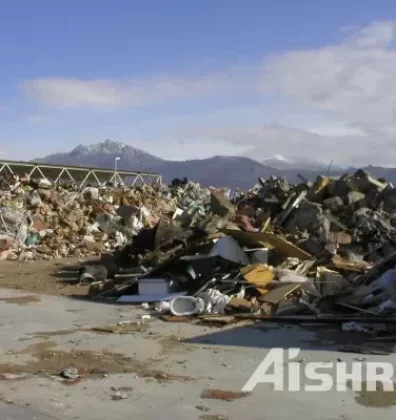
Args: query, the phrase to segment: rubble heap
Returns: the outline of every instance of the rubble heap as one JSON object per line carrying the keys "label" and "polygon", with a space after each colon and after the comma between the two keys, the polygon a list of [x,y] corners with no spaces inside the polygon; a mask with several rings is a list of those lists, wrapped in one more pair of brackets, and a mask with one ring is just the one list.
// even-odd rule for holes
{"label": "rubble heap", "polygon": [[[228,323],[247,318],[280,320],[313,318],[324,320],[333,319],[345,321],[345,328],[351,330],[365,329],[354,321],[389,318],[396,309],[396,251],[395,188],[384,180],[371,177],[367,172],[361,170],[336,179],[320,176],[313,183],[303,179],[300,184],[292,185],[282,178],[260,179],[258,185],[246,192],[233,192],[226,190],[201,189],[198,185],[178,180],[172,186],[141,192],[141,203],[134,202],[140,212],[144,208],[150,208],[151,222],[135,232],[130,243],[114,252],[105,254],[100,261],[86,264],[80,268],[77,280],[91,283],[90,293],[93,298],[112,297],[123,303],[152,303],[165,319],[184,318]],[[149,191],[152,195],[150,200],[142,198]],[[158,209],[165,203],[167,211]]]}
{"label": "rubble heap", "polygon": [[130,188],[112,185],[101,188],[88,187],[81,190],[74,184],[53,186],[47,182],[15,178],[0,180],[0,259],[27,260],[61,258],[70,256],[83,257],[99,255],[103,252],[117,249],[131,243],[133,238],[143,227],[148,228],[155,226],[160,219],[171,221],[178,207],[185,210],[184,218],[188,217],[190,225],[205,214],[210,198],[210,191],[191,183],[169,187],[159,185]]}

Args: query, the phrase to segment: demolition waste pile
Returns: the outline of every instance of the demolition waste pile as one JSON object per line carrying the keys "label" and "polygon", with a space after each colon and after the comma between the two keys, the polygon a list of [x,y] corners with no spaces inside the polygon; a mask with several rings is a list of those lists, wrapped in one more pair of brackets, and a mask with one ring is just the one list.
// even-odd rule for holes
{"label": "demolition waste pile", "polygon": [[121,186],[90,187],[80,190],[72,185],[53,186],[47,183],[14,178],[3,179],[0,184],[0,259],[20,261],[74,257],[93,257],[88,261],[67,274],[78,283],[90,283],[88,298],[142,305],[165,320],[225,325],[247,320],[261,320],[297,323],[307,321],[340,323],[343,330],[368,334],[374,340],[382,337],[385,344],[396,340],[396,333],[392,336],[392,325],[396,320],[396,189],[384,179],[376,179],[363,170],[337,178],[319,176],[314,183],[301,177],[301,184],[291,184],[284,178],[259,179],[257,185],[247,191],[207,188],[188,181],[176,179],[168,186],[156,184],[130,188]]}

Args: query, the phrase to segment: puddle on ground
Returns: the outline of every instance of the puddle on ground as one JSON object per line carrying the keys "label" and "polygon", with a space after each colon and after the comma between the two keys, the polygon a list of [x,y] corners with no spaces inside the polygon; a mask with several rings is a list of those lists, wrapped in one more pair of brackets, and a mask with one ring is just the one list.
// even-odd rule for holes
{"label": "puddle on ground", "polygon": [[243,398],[251,394],[247,392],[236,392],[224,390],[216,389],[207,389],[202,392],[201,397],[203,399],[214,399],[226,401],[232,401]]}
{"label": "puddle on ground", "polygon": [[[396,405],[396,390],[390,391],[385,391],[381,382],[376,382],[376,389],[372,391],[367,389],[367,382],[362,382],[362,391],[355,391],[355,400],[357,403],[366,407],[382,408],[391,407]],[[351,384],[348,385],[351,387]]]}
{"label": "puddle on ground", "polygon": [[26,296],[17,296],[2,298],[0,298],[0,301],[10,304],[25,305],[32,303],[36,303],[41,301],[41,299],[37,296],[32,295],[28,295]]}
{"label": "puddle on ground", "polygon": [[0,374],[31,374],[43,377],[47,377],[53,375],[58,375],[62,369],[71,367],[76,368],[82,377],[87,376],[95,378],[101,378],[105,375],[115,374],[134,373],[139,377],[144,378],[152,378],[160,381],[169,381],[173,380],[188,381],[196,380],[194,378],[181,375],[176,375],[151,368],[152,362],[142,362],[120,353],[103,350],[98,351],[74,349],[67,351],[56,349],[57,343],[52,341],[42,341],[30,345],[19,351],[8,352],[9,355],[28,354],[32,356],[37,360],[30,360],[27,364],[4,363],[0,363]]}

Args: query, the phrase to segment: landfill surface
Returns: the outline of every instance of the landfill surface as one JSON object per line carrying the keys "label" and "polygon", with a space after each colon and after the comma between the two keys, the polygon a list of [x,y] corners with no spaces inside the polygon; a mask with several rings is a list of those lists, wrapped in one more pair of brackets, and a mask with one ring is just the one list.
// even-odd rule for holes
{"label": "landfill surface", "polygon": [[[14,178],[3,179],[0,185],[0,255],[4,287],[45,294],[84,295],[84,300],[79,300],[79,308],[105,307],[110,304],[139,311],[139,322],[119,321],[88,327],[97,334],[125,335],[146,333],[153,321],[170,326],[194,324],[194,328],[217,328],[225,331],[243,329],[248,325],[269,328],[318,326],[331,333],[325,340],[335,343],[337,351],[350,355],[392,357],[396,349],[396,189],[384,179],[376,179],[363,170],[337,178],[319,176],[314,183],[302,178],[299,184],[291,184],[284,178],[259,179],[257,185],[247,191],[203,187],[186,179],[175,179],[170,186],[156,184],[130,188],[124,186],[107,185],[99,188],[90,186],[80,190],[74,185],[51,185],[44,181]],[[67,382],[79,381],[86,373],[83,365],[77,363],[58,374]],[[27,295],[20,299],[15,296],[0,298],[0,304],[35,305],[35,295]],[[125,365],[110,369],[104,355],[99,356],[111,374],[132,373],[142,367]],[[21,370],[10,368],[6,375],[36,374],[48,368],[48,363]],[[243,397],[208,389],[205,398],[240,399],[242,405]],[[41,359],[56,353],[51,347],[29,351]],[[113,400],[128,399],[128,393],[117,389],[110,394]],[[281,342],[279,347],[301,346],[301,341]],[[245,331],[236,341],[244,340]],[[362,395],[366,402],[372,396]],[[44,275],[39,281],[41,266]],[[266,348],[277,346],[275,341]],[[88,363],[90,355],[83,354]]]}

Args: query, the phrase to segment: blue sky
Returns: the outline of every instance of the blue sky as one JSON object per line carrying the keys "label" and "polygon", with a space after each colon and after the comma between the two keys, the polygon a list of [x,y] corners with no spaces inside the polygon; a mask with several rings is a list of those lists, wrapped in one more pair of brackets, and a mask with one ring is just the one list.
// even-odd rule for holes
{"label": "blue sky", "polygon": [[[390,151],[396,128],[394,120],[396,107],[396,4],[391,0],[373,1],[262,0],[138,1],[131,0],[93,1],[15,0],[1,3],[0,16],[0,153],[6,159],[28,159],[60,151],[67,151],[78,145],[95,143],[109,138],[124,142],[169,159],[201,158],[217,154],[244,154],[260,160],[275,154],[359,164],[373,163],[391,165],[395,158]],[[372,143],[381,144],[373,153]]]}

